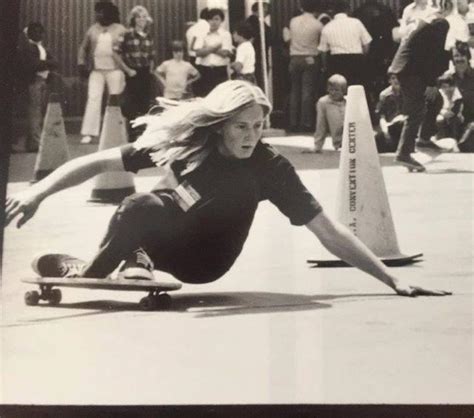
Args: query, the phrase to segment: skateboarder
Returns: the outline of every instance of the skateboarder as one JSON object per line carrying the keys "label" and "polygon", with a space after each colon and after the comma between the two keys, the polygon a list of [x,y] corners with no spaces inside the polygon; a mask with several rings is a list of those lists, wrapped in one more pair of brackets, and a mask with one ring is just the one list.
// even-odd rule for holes
{"label": "skateboarder", "polygon": [[401,296],[446,295],[450,292],[428,290],[404,283],[393,275],[362,242],[340,224],[331,219],[301,181],[290,162],[261,140],[265,117],[271,110],[271,105],[261,89],[244,81],[235,80],[221,83],[203,99],[180,103],[158,115],[145,116],[146,130],[135,143],[112,149],[105,150],[70,161],[41,181],[7,199],[6,224],[21,214],[17,227],[21,226],[33,216],[42,200],[54,193],[81,183],[102,172],[127,170],[133,172],[156,165],[164,167],[166,173],[150,193],[139,193],[126,198],[112,217],[108,230],[95,257],[88,264],[70,256],[51,254],[35,259],[34,267],[41,276],[75,276],[105,278],[124,260],[120,273],[123,277],[151,279],[153,268],[170,273],[184,283],[207,283],[218,279],[231,267],[240,253],[247,238],[259,201],[270,200],[295,225],[305,225],[333,255],[379,279]]}

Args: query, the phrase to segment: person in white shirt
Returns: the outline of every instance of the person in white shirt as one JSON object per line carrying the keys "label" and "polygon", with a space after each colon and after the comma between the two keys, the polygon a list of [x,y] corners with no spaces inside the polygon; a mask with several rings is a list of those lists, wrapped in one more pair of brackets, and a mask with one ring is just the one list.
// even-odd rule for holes
{"label": "person in white shirt", "polygon": [[467,43],[470,36],[467,18],[467,14],[469,11],[469,7],[468,0],[458,0],[457,5],[446,18],[450,26],[447,37],[445,47],[446,50],[451,50],[455,47],[456,41]]}
{"label": "person in white shirt", "polygon": [[319,42],[323,25],[315,16],[316,9],[316,3],[311,0],[301,0],[300,4],[303,12],[301,15],[293,17],[290,21],[289,30],[289,52],[290,56],[289,69],[290,89],[288,127],[288,132],[310,132],[314,131],[315,116],[314,114],[315,110],[314,106],[319,75],[320,61],[318,47]]}
{"label": "person in white shirt", "polygon": [[220,27],[225,17],[222,9],[213,8],[208,11],[209,32],[204,36],[197,37],[194,45],[194,49],[196,53],[196,64],[201,66],[199,69],[201,74],[200,89],[200,95],[205,96],[215,87],[222,82],[228,80],[228,69],[233,48],[231,34],[226,30]]}
{"label": "person in white shirt", "polygon": [[404,8],[400,22],[399,36],[403,39],[408,37],[411,32],[416,29],[419,21],[421,20],[425,20],[435,13],[436,13],[437,9],[430,5],[430,0],[416,0]]}
{"label": "person in white shirt", "polygon": [[48,97],[48,80],[50,77],[50,71],[57,66],[50,53],[46,49],[43,44],[44,28],[41,23],[34,22],[29,24],[25,31],[25,38],[23,42],[20,42],[18,49],[18,76],[21,80],[22,84],[28,92],[27,112],[28,128],[28,135],[25,142],[24,150],[12,146],[12,152],[37,152],[39,145],[42,130],[43,116]]}
{"label": "person in white shirt", "polygon": [[232,79],[238,79],[248,81],[254,84],[257,82],[255,73],[256,63],[256,54],[252,42],[252,28],[247,22],[241,22],[236,28],[233,34],[234,42],[237,44],[235,61],[231,65],[231,69],[233,70]]}
{"label": "person in white shirt", "polygon": [[349,5],[346,0],[335,0],[334,5],[335,17],[322,30],[319,49],[322,53],[322,62],[323,70],[327,70],[328,76],[335,74],[341,74],[346,78],[348,85],[359,84],[365,85],[366,65],[366,55],[368,52],[372,38],[365,27],[360,20],[348,16]]}
{"label": "person in white shirt", "polygon": [[208,14],[208,7],[202,9],[199,16],[199,20],[195,23],[187,30],[185,35],[186,37],[187,50],[189,58],[189,62],[193,65],[195,65],[196,57],[196,53],[194,49],[194,45],[197,38],[203,37],[208,33],[210,29],[209,24],[207,20]]}

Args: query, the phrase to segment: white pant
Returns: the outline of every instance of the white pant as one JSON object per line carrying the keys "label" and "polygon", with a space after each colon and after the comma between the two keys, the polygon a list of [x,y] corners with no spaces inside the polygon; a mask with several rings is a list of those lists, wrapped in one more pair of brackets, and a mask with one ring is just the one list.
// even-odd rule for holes
{"label": "white pant", "polygon": [[125,85],[124,73],[120,70],[93,70],[90,74],[88,82],[88,95],[86,107],[81,130],[82,135],[98,136],[100,132],[101,112],[102,98],[105,84],[107,84],[108,94],[121,94]]}

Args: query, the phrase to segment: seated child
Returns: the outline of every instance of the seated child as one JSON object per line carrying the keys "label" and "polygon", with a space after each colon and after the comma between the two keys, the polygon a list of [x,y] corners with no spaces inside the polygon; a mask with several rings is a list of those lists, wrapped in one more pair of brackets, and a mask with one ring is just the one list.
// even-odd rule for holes
{"label": "seated child", "polygon": [[341,147],[342,141],[343,127],[346,104],[345,96],[347,89],[347,80],[342,75],[334,74],[328,79],[327,86],[327,94],[319,99],[316,106],[317,115],[316,124],[316,130],[314,136],[314,146],[311,150],[303,152],[321,153],[325,140],[328,135],[331,136],[334,149],[337,150]]}
{"label": "seated child", "polygon": [[464,122],[463,111],[463,101],[462,96],[458,88],[456,87],[454,78],[452,74],[447,73],[438,78],[439,91],[443,100],[442,107],[436,118],[436,122],[438,130],[437,139],[449,137],[459,140],[462,132],[462,127]]}
{"label": "seated child", "polygon": [[184,42],[180,41],[173,41],[171,45],[173,55],[173,59],[165,61],[155,69],[157,77],[164,89],[163,96],[168,99],[179,100],[189,98],[193,96],[190,87],[193,83],[199,79],[200,75],[198,70],[188,62],[184,60]]}
{"label": "seated child", "polygon": [[233,41],[237,44],[235,61],[231,64],[231,68],[234,72],[231,78],[233,79],[244,80],[256,84],[255,69],[255,63],[256,59],[255,54],[255,50],[252,44],[252,28],[247,22],[241,22],[236,28],[233,34]]}
{"label": "seated child", "polygon": [[390,74],[388,80],[390,85],[380,93],[378,102],[376,108],[376,113],[379,119],[380,131],[375,135],[377,149],[379,153],[388,152],[395,152],[398,146],[399,141],[405,118],[406,118],[402,113],[402,100],[400,83],[396,74]]}

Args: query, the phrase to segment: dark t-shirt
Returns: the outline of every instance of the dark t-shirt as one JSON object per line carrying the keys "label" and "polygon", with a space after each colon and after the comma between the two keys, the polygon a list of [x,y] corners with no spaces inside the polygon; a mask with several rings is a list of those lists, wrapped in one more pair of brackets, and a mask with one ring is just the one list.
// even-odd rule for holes
{"label": "dark t-shirt", "polygon": [[[223,210],[231,215],[235,214],[234,210],[244,214],[246,209],[241,207],[243,201],[247,201],[251,205],[254,200],[256,204],[264,200],[270,200],[290,221],[294,225],[303,225],[307,223],[322,211],[322,207],[302,183],[294,168],[288,160],[279,154],[270,145],[259,143],[250,159],[234,160],[223,157],[215,148],[200,166],[191,172],[184,175],[180,174],[185,168],[185,164],[181,162],[175,162],[172,167],[175,175],[180,183],[186,180],[199,194],[201,198],[191,209],[192,212],[205,210],[213,200],[225,198],[226,206]],[[123,146],[121,150],[124,167],[128,171],[136,172],[141,169],[155,167],[150,157],[153,148],[137,150],[132,144]],[[253,219],[254,209],[249,214]],[[240,198],[245,195],[245,199]]]}

